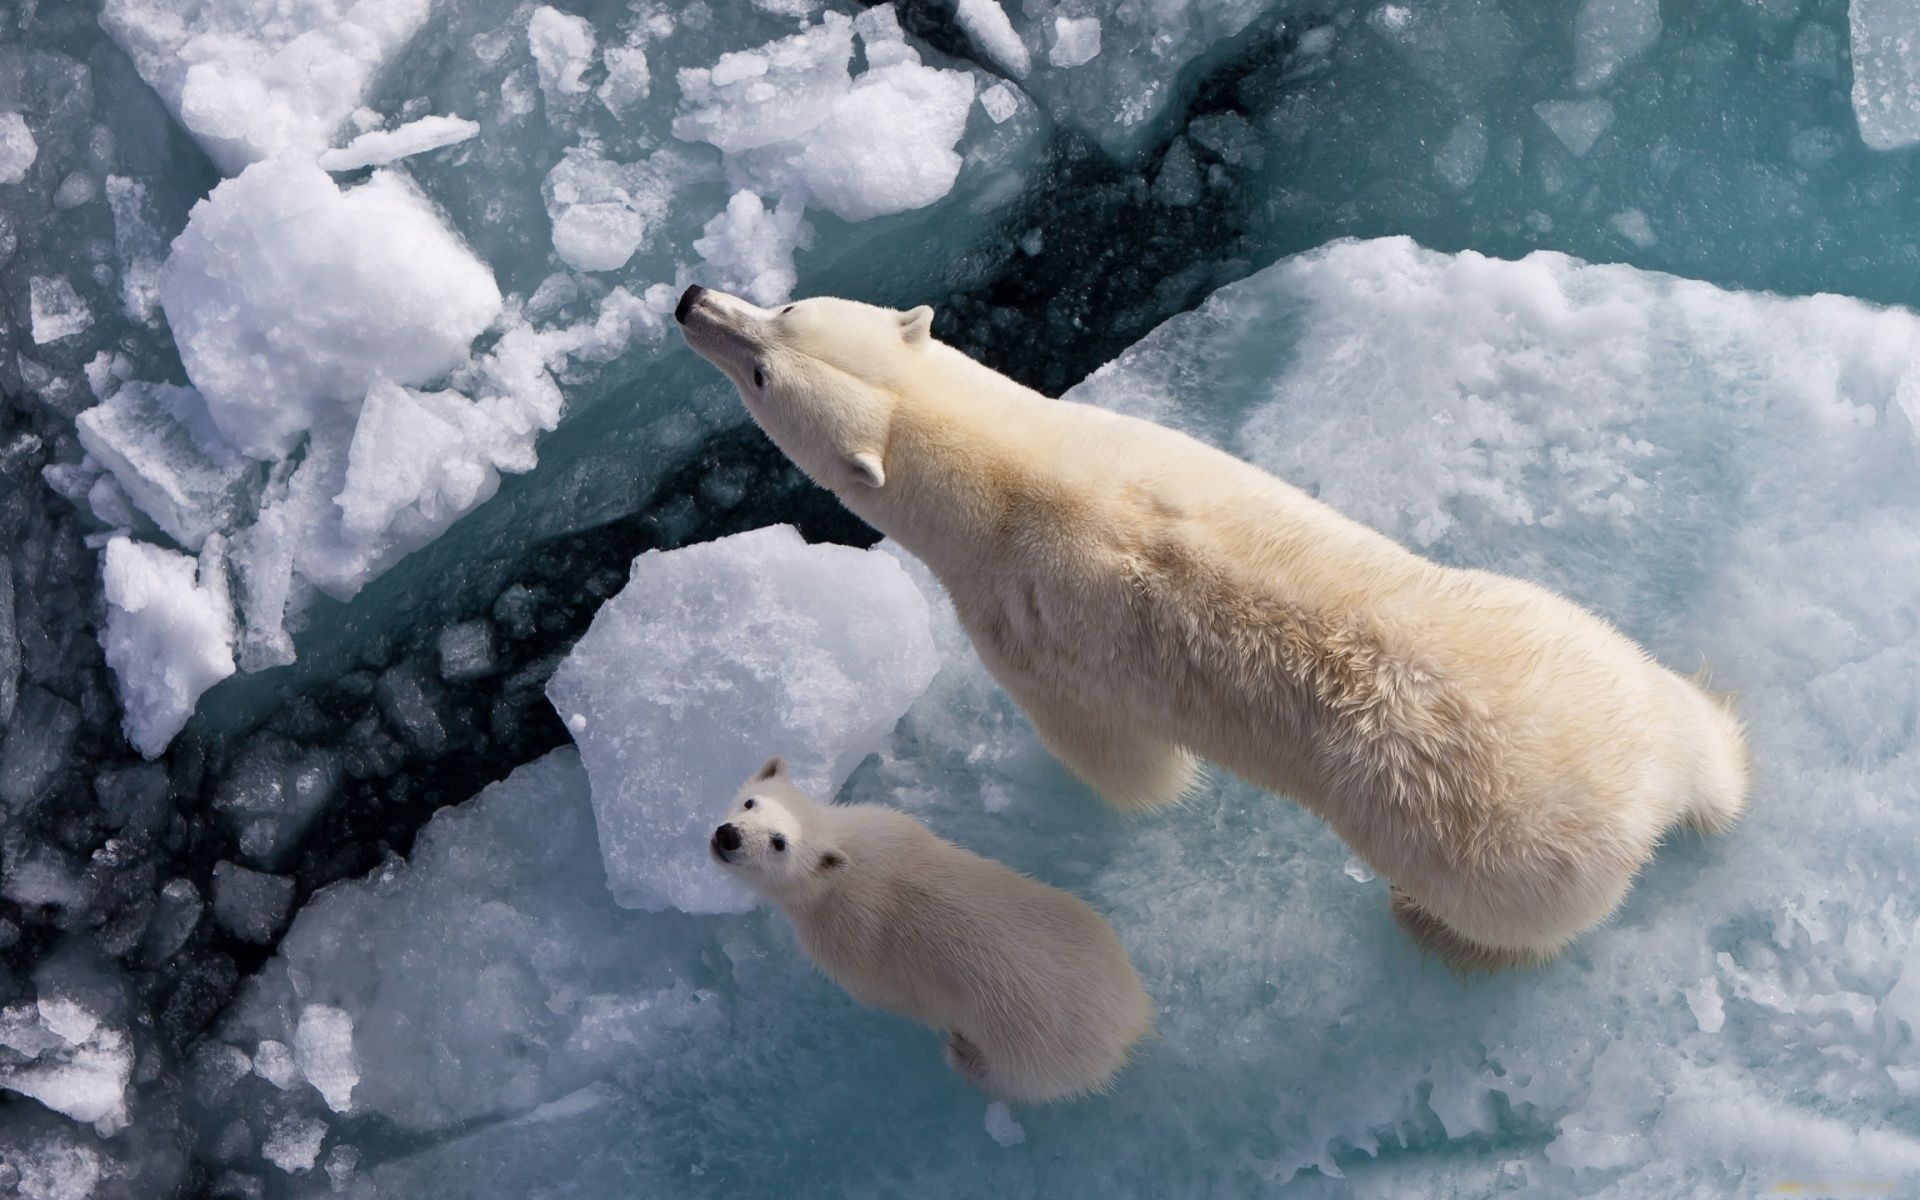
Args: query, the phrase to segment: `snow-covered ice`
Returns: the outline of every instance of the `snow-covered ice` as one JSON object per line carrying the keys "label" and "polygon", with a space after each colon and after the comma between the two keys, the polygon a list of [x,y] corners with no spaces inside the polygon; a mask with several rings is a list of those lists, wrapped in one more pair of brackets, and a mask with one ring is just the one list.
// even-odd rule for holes
{"label": "snow-covered ice", "polygon": [[580,748],[591,779],[602,854],[613,896],[624,905],[655,910],[669,906],[691,913],[744,911],[756,902],[743,886],[713,870],[705,849],[712,827],[741,783],[771,754],[788,758],[798,785],[817,795],[832,795],[931,680],[936,664],[922,594],[890,556],[841,546],[807,545],[792,527],[777,526],[683,549],[638,557],[626,588],[606,604],[548,685],[548,694]]}
{"label": "snow-covered ice", "polygon": [[361,134],[344,146],[321,153],[317,161],[323,169],[335,172],[348,171],[371,166],[383,166],[410,156],[458,144],[478,135],[479,123],[453,116],[424,116],[392,130],[371,130]]}
{"label": "snow-covered ice", "polygon": [[1920,141],[1920,29],[1911,6],[1900,0],[1850,0],[1848,22],[1852,69],[1851,96],[1861,138],[1875,150],[1895,150]]}

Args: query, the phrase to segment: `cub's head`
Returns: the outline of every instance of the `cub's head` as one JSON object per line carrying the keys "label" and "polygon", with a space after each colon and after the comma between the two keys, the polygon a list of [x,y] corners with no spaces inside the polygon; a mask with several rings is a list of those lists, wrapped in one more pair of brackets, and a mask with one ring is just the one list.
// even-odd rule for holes
{"label": "cub's head", "polygon": [[765,310],[741,298],[695,285],[685,291],[674,313],[688,344],[730,378],[756,422],[792,460],[819,483],[843,495],[886,486],[886,444],[895,406],[921,365],[929,346],[932,309],[924,306],[903,312],[825,296]]}
{"label": "cub's head", "polygon": [[709,850],[714,859],[755,890],[773,899],[793,899],[826,882],[846,866],[846,855],[829,839],[821,807],[793,785],[785,760],[775,756],[741,787],[726,819],[711,835]]}

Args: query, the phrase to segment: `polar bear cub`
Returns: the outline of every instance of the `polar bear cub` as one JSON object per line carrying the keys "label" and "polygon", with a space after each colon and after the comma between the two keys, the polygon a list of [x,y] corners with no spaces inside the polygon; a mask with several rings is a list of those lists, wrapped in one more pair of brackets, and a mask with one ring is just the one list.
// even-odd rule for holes
{"label": "polar bear cub", "polygon": [[745,784],[709,844],[713,858],[788,915],[809,958],[858,1001],[902,1015],[947,1034],[946,1060],[962,1077],[999,1101],[1037,1103],[1105,1089],[1152,1023],[1152,1005],[1120,941],[1107,921],[1082,900],[940,839],[908,814],[872,805],[823,806],[796,788],[782,759],[774,757]]}
{"label": "polar bear cub", "polygon": [[770,309],[695,286],[675,311],[688,343],[732,379],[753,419],[791,459],[855,513],[925,562],[941,581],[984,664],[1023,709],[1052,753],[1111,802],[1140,808],[1181,797],[1204,759],[1308,806],[1393,885],[1392,910],[1406,932],[1459,969],[1540,962],[1609,915],[1669,828],[1725,829],[1741,813],[1749,784],[1742,728],[1729,709],[1590,613],[1530,582],[1428,562],[1248,463],[1152,422],[1041,396],[930,337],[931,308],[900,312],[824,297]]}

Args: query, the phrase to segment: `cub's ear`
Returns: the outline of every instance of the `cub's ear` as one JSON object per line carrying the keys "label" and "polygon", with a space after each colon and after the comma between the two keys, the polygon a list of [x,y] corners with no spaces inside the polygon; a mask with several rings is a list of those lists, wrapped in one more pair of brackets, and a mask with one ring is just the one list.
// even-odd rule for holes
{"label": "cub's ear", "polygon": [[787,776],[789,772],[788,765],[782,756],[776,755],[769,758],[748,782],[757,783]]}
{"label": "cub's ear", "polygon": [[815,873],[825,875],[842,869],[847,865],[847,860],[844,854],[836,848],[829,847],[823,849],[815,865]]}
{"label": "cub's ear", "polygon": [[903,339],[911,344],[928,339],[934,311],[930,306],[923,305],[899,314],[900,327]]}
{"label": "cub's ear", "polygon": [[879,455],[872,451],[859,451],[846,456],[844,461],[847,468],[857,481],[875,489],[882,488],[887,480],[884,466]]}

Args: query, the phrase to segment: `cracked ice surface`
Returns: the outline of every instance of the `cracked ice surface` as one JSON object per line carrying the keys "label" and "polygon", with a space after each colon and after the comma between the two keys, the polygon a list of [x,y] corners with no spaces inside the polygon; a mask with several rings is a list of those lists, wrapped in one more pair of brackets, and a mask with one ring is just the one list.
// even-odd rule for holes
{"label": "cracked ice surface", "polygon": [[[302,1003],[351,1013],[362,1081],[354,1100],[444,1140],[391,1153],[365,1138],[360,1166],[382,1195],[517,1195],[559,1177],[568,1196],[634,1186],[727,1195],[787,1175],[799,1147],[834,1142],[808,1178],[833,1192],[884,1177],[913,1194],[937,1193],[965,1157],[971,1191],[1116,1190],[1240,1192],[1317,1180],[1341,1194],[1733,1195],[1835,1171],[1920,1183],[1917,900],[1910,879],[1916,635],[1899,606],[1920,574],[1920,453],[1911,370],[1920,317],[1836,297],[1785,299],[1545,254],[1508,262],[1390,240],[1340,243],[1281,262],[1169,322],[1072,393],[1074,399],[1153,416],[1227,446],[1443,561],[1528,574],[1578,597],[1683,668],[1704,657],[1755,731],[1758,783],[1751,817],[1725,838],[1676,837],[1647,870],[1622,913],[1546,969],[1459,982],[1407,945],[1387,915],[1385,890],[1313,819],[1283,801],[1219,780],[1191,805],[1130,820],[1109,812],[1054,765],[978,664],[944,601],[933,604],[939,675],[842,796],[905,806],[943,834],[1087,897],[1112,917],[1160,1008],[1159,1031],[1105,1099],[1005,1117],[946,1074],[932,1037],[855,1005],[809,970],[774,913],[699,918],[618,910],[601,882],[588,783],[573,751],[560,751],[433,822],[413,858],[315,898],[223,1036],[237,1048],[291,1036]],[[911,1150],[841,1136],[874,1125],[915,1130]],[[447,1010],[438,989],[478,978],[477,1002]],[[764,741],[768,717],[743,711],[731,741]],[[249,1112],[260,1084],[242,1081],[220,1112]],[[294,1092],[303,1119],[327,1120],[321,1097]],[[660,616],[666,639],[710,617]],[[929,597],[938,585],[903,558]]]}

